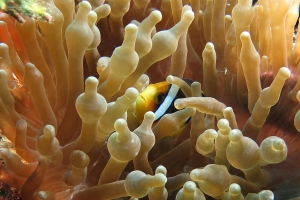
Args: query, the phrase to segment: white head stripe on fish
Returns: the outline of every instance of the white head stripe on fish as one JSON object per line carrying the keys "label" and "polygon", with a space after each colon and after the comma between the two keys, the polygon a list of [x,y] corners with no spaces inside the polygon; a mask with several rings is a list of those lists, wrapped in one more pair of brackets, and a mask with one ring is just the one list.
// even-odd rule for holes
{"label": "white head stripe on fish", "polygon": [[172,84],[170,89],[166,97],[163,102],[156,111],[155,113],[155,117],[154,121],[155,121],[164,115],[166,111],[170,106],[174,100],[179,90],[179,87],[176,85]]}

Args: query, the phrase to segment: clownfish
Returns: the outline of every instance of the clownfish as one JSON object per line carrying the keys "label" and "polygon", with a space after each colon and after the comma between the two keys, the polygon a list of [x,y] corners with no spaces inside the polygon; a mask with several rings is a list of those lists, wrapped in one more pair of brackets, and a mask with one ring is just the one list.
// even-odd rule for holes
{"label": "clownfish", "polygon": [[[171,84],[166,81],[162,82],[161,82],[153,84],[149,84],[139,95],[136,101],[135,110],[136,117],[139,125],[143,122],[144,115],[147,111],[151,111],[154,112],[155,116],[154,123],[158,121],[165,114],[169,114],[178,111],[174,106],[174,101],[178,98],[184,98],[185,96],[184,94],[178,86],[174,84]],[[190,85],[191,85],[192,81],[187,79],[183,79]]]}

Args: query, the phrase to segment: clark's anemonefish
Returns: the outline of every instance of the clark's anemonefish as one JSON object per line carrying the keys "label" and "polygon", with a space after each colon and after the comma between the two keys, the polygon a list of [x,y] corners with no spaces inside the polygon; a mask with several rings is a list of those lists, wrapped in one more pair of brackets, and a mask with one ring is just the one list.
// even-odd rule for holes
{"label": "clark's anemonefish", "polygon": [[[144,115],[147,111],[151,111],[155,113],[155,118],[154,122],[158,121],[164,114],[174,113],[174,112],[178,111],[174,106],[174,101],[178,98],[184,98],[185,96],[178,86],[173,84],[171,84],[166,81],[162,82],[160,82],[155,84],[151,84],[146,87],[139,95],[136,101],[135,113],[139,124],[141,124],[143,120]],[[183,79],[190,85],[191,85],[192,81],[187,79]]]}

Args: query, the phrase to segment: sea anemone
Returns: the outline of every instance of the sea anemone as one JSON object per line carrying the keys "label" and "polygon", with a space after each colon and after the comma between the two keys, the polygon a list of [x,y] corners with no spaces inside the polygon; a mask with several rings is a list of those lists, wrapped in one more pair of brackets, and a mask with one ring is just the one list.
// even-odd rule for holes
{"label": "sea anemone", "polygon": [[[7,184],[19,191],[23,200],[44,199],[71,199],[75,200],[90,199],[147,198],[151,200],[166,199],[245,199],[290,199],[300,196],[296,189],[299,184],[299,142],[300,120],[299,107],[300,95],[299,64],[300,40],[294,36],[294,26],[298,18],[299,0],[261,0],[253,7],[250,0],[200,0],[183,1],[173,0],[129,1],[111,0],[107,2],[93,0],[78,2],[71,0],[30,1],[10,1],[0,1],[0,65],[0,128],[2,132],[0,178],[3,185]],[[179,111],[165,114],[159,121],[154,123],[155,114],[145,109],[143,119],[138,119],[136,101],[139,95],[149,83],[155,83],[165,81],[180,88],[186,97],[176,99],[174,105]],[[183,78],[193,80],[189,86]]]}

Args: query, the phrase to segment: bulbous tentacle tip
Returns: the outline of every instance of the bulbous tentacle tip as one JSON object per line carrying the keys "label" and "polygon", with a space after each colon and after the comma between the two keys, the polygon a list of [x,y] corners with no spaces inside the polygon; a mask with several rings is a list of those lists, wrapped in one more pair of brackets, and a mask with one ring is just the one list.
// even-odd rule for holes
{"label": "bulbous tentacle tip", "polygon": [[92,9],[91,4],[87,1],[83,1],[78,4],[79,8],[79,9],[83,9],[87,11],[90,11]]}
{"label": "bulbous tentacle tip", "polygon": [[240,131],[241,130],[236,129],[232,130],[229,134],[228,137],[231,142],[237,142],[241,140],[243,136],[242,132]]}
{"label": "bulbous tentacle tip", "polygon": [[185,192],[190,193],[194,193],[196,189],[196,184],[195,183],[191,181],[187,181],[184,185],[183,187]]}
{"label": "bulbous tentacle tip", "polygon": [[85,92],[85,93],[89,94],[87,93],[97,93],[97,87],[99,82],[97,78],[93,77],[88,77],[85,82],[86,87]]}

